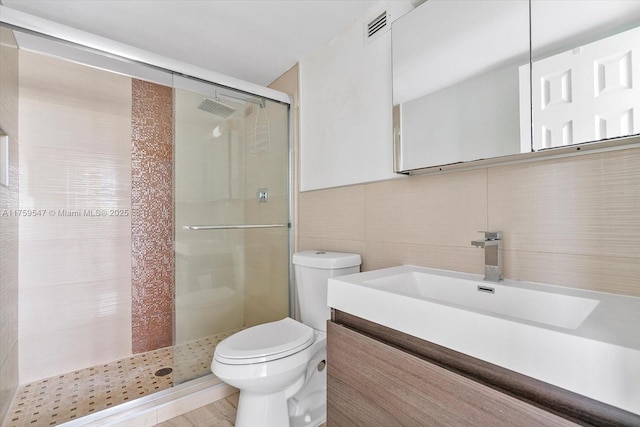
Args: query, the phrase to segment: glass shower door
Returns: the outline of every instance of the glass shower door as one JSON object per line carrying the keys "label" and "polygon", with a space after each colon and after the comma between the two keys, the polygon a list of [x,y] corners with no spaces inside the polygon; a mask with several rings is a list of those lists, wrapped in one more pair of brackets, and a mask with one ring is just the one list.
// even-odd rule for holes
{"label": "glass shower door", "polygon": [[289,188],[288,105],[199,82],[180,78],[180,87],[174,91],[175,109],[174,197],[175,203],[175,273],[174,384],[208,374],[215,344],[228,335],[243,328],[283,318],[289,314]]}

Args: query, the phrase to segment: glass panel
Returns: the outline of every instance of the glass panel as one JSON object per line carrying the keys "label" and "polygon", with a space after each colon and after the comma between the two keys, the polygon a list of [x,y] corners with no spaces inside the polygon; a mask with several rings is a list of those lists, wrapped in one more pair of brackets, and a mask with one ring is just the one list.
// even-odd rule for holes
{"label": "glass panel", "polygon": [[[174,89],[175,105],[175,250],[176,270],[174,382],[179,383],[208,373],[213,350],[206,350],[198,356],[198,348],[209,348],[229,333],[253,325],[280,319],[288,315],[289,247],[288,106],[224,89],[195,82],[185,82],[196,90]],[[206,229],[210,226],[234,226],[234,228]],[[268,228],[243,228],[247,226],[275,226]],[[204,229],[184,229],[190,226],[204,226]]]}

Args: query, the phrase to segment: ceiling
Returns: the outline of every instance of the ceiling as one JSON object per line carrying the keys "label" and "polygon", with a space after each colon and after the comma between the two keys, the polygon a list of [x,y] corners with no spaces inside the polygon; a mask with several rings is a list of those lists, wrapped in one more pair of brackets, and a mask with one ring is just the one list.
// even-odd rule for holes
{"label": "ceiling", "polygon": [[184,62],[264,86],[269,84],[295,64],[328,42],[360,18],[366,18],[377,11],[379,0],[48,0],[0,0],[4,6]]}

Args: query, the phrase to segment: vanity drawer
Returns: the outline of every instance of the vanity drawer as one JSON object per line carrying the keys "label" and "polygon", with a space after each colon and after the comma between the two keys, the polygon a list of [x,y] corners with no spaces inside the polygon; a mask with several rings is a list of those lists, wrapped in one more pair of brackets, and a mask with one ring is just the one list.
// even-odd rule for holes
{"label": "vanity drawer", "polygon": [[328,336],[328,426],[490,426],[494,427],[505,426],[557,427],[578,425],[572,422],[431,363],[413,355],[335,323],[329,323]]}
{"label": "vanity drawer", "polygon": [[568,426],[640,426],[640,416],[624,410],[432,343],[333,308],[327,331],[327,401],[328,426]]}

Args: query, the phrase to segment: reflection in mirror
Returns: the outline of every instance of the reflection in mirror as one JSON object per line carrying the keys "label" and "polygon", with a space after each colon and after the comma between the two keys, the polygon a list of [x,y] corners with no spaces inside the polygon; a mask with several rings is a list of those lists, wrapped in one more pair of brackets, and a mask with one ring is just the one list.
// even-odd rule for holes
{"label": "reflection in mirror", "polygon": [[522,103],[519,98],[519,67],[529,62],[529,18],[527,1],[429,0],[410,13],[394,22],[392,27],[393,97],[395,112],[399,122],[394,125],[402,143],[395,159],[401,159],[400,170],[406,170],[513,154],[520,152],[520,112],[521,104],[528,109],[528,96]]}
{"label": "reflection in mirror", "polygon": [[[632,135],[640,133],[640,16],[640,1],[591,0],[587,1],[564,0],[549,1],[533,0],[531,13],[532,23],[532,91],[533,149],[538,150]],[[521,67],[521,91],[529,80],[529,67]],[[530,116],[521,113],[521,129],[530,124]],[[523,140],[531,135],[522,133]]]}

